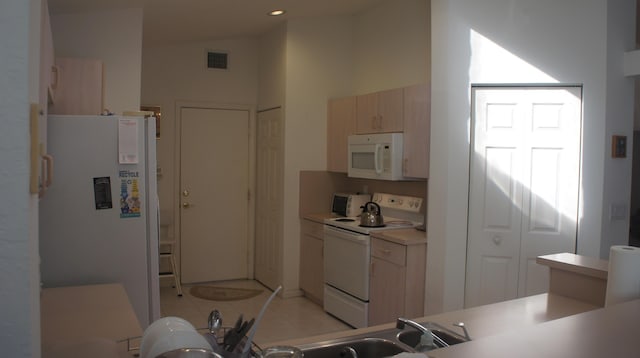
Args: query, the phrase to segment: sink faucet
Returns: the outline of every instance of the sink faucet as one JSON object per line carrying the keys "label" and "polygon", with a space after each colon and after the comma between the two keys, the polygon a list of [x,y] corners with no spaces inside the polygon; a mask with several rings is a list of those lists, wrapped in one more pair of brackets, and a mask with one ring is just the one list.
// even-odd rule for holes
{"label": "sink faucet", "polygon": [[467,341],[471,341],[471,338],[465,325],[463,322],[457,322],[453,324],[454,326],[462,328],[463,331],[466,339]]}
{"label": "sink faucet", "polygon": [[448,347],[449,345],[427,328],[421,325],[414,321],[408,319],[402,318],[398,318],[395,326],[399,329],[404,329],[405,325],[407,325],[419,331],[424,335],[432,336],[434,342],[435,342],[442,347]]}

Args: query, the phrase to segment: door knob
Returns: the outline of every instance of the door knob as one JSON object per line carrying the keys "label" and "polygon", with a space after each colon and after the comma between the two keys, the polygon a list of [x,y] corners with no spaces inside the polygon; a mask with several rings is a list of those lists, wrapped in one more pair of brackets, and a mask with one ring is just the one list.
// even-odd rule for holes
{"label": "door knob", "polygon": [[187,208],[190,207],[190,203],[188,202],[183,202],[182,205],[183,208]]}
{"label": "door knob", "polygon": [[184,197],[188,197],[190,193],[186,188],[185,190],[183,190],[182,194]]}
{"label": "door knob", "polygon": [[500,245],[502,241],[502,237],[499,235],[495,235],[492,240],[493,241],[495,245]]}

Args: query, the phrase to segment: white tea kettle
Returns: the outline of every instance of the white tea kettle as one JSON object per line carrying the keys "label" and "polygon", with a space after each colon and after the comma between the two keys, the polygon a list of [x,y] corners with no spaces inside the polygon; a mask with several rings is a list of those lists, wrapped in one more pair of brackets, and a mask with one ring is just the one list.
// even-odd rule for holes
{"label": "white tea kettle", "polygon": [[360,226],[365,227],[380,227],[384,226],[384,222],[380,207],[377,203],[373,202],[366,202],[362,207],[363,211],[360,217]]}

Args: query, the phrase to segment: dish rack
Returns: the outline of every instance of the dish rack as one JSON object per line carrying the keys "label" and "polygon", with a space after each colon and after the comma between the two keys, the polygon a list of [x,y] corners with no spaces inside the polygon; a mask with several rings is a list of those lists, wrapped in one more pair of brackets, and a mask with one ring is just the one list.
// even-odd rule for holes
{"label": "dish rack", "polygon": [[[137,336],[135,337],[130,337],[117,342],[120,343],[126,343],[128,352],[130,353],[132,357],[139,357],[140,353],[139,351],[142,339],[142,336]],[[226,358],[240,358],[242,357],[241,353],[248,337],[244,337],[233,352],[222,352],[213,347],[212,348],[215,352]],[[249,357],[245,358],[259,358],[263,356],[261,354],[263,349],[253,341],[251,344],[251,348],[249,351]],[[216,333],[218,347],[222,346],[224,337],[229,330],[233,329],[233,327],[225,327],[220,328]],[[207,334],[206,338],[210,337],[208,328],[197,328],[196,331],[204,335]]]}

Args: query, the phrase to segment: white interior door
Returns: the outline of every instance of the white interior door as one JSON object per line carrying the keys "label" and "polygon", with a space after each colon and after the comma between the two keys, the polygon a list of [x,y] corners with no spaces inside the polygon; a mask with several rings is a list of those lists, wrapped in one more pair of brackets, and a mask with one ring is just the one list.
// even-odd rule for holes
{"label": "white interior door", "polygon": [[244,278],[248,277],[248,264],[249,214],[248,202],[249,180],[249,110],[238,110],[182,107],[180,113],[180,166],[180,206],[180,248],[181,278],[184,283],[202,282]]}
{"label": "white interior door", "polygon": [[545,292],[548,287],[548,269],[535,263],[536,256],[564,252],[575,252],[578,207],[581,124],[581,87],[528,88],[518,87],[479,87],[473,89],[473,125],[470,183],[467,264],[465,306],[470,307]]}
{"label": "white interior door", "polygon": [[255,278],[273,290],[281,283],[281,270],[283,257],[282,253],[283,247],[283,176],[284,166],[282,112],[280,108],[276,108],[267,111],[259,112],[257,116],[257,156],[256,209],[255,260]]}

